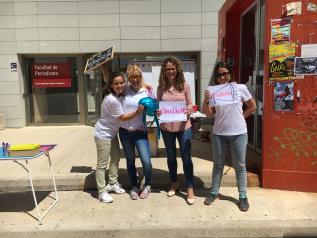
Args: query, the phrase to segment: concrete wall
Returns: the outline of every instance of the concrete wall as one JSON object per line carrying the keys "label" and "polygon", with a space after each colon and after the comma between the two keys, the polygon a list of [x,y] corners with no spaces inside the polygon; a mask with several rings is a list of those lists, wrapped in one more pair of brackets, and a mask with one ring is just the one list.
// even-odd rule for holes
{"label": "concrete wall", "polygon": [[208,84],[216,60],[217,48],[218,12],[225,0],[95,0],[69,0],[43,1],[25,0],[0,0],[0,114],[6,114],[7,127],[18,127],[25,126],[25,103],[22,96],[23,90],[23,79],[18,65],[18,72],[10,72],[10,62],[18,62],[17,54],[79,53],[97,52],[108,46],[114,45],[117,52],[122,52],[126,53],[151,52],[199,51],[201,53],[200,70],[201,94]]}

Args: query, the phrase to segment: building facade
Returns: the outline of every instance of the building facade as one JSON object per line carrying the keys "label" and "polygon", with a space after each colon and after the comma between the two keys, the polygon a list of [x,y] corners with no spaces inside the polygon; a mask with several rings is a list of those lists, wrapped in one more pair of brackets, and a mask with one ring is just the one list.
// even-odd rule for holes
{"label": "building facade", "polygon": [[[98,52],[114,45],[115,53],[111,65],[112,70],[124,70],[128,63],[135,62],[143,62],[145,66],[153,67],[167,55],[174,55],[180,58],[193,74],[193,92],[195,104],[200,104],[203,92],[208,85],[217,57],[218,39],[218,11],[225,1],[221,0],[73,0],[54,1],[46,0],[37,1],[32,0],[0,0],[0,114],[5,116],[6,127],[21,127],[32,125],[85,124],[92,125],[98,115],[101,97],[100,93],[101,83],[99,72],[84,74],[84,69],[87,59]],[[50,83],[43,84],[43,80]]]}

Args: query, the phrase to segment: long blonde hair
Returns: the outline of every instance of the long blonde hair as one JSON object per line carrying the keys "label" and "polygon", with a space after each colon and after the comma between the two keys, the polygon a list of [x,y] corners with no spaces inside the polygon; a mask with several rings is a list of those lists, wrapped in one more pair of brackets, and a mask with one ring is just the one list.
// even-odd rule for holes
{"label": "long blonde hair", "polygon": [[180,92],[182,92],[184,90],[185,86],[185,79],[182,67],[180,61],[176,58],[171,56],[166,58],[165,58],[162,63],[160,75],[159,80],[159,86],[160,90],[164,91],[168,90],[170,85],[168,84],[166,76],[166,67],[167,63],[171,63],[174,65],[175,65],[177,71],[176,80],[173,86]]}
{"label": "long blonde hair", "polygon": [[145,87],[144,79],[143,76],[142,71],[139,65],[135,64],[129,64],[127,68],[127,73],[128,81],[129,81],[131,76],[134,72],[138,72],[139,73],[142,86],[143,87]]}

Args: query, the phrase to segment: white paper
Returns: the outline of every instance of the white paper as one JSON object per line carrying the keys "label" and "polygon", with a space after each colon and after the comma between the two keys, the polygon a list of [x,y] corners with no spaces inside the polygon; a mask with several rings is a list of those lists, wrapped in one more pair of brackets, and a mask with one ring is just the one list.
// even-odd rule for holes
{"label": "white paper", "polygon": [[234,104],[239,102],[236,93],[236,83],[229,83],[227,84],[222,84],[214,86],[210,86],[207,88],[209,91],[211,97],[209,101],[211,107],[226,105],[229,104]]}
{"label": "white paper", "polygon": [[195,90],[195,76],[194,72],[184,72],[184,75],[185,79],[190,86],[191,92],[191,97],[193,106],[194,105],[196,104],[195,97],[196,99]]}
{"label": "white paper", "polygon": [[301,57],[317,57],[317,44],[303,44],[301,47]]}
{"label": "white paper", "polygon": [[186,102],[184,101],[160,101],[159,104],[159,109],[161,112],[161,114],[159,118],[161,124],[163,121],[164,123],[168,122],[187,121],[187,115],[185,114],[186,110]]}

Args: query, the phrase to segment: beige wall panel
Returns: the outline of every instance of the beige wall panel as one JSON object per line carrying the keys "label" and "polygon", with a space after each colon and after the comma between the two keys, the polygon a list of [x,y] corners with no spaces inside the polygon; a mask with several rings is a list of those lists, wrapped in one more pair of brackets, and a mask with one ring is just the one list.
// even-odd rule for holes
{"label": "beige wall panel", "polygon": [[80,28],[80,40],[113,40],[120,39],[120,28],[118,27],[109,27],[107,28]]}
{"label": "beige wall panel", "polygon": [[15,15],[32,15],[37,14],[37,6],[35,1],[33,2],[18,2],[14,4],[14,7]]}
{"label": "beige wall panel", "polygon": [[7,119],[6,122],[6,127],[8,128],[12,127],[10,128],[15,128],[24,127],[25,125],[25,121],[24,116],[22,120],[22,118],[16,119]]}
{"label": "beige wall panel", "polygon": [[0,82],[18,82],[19,79],[18,76],[17,72],[11,72],[9,66],[10,66],[8,61],[7,66],[7,68],[3,69],[0,68]]}
{"label": "beige wall panel", "polygon": [[17,53],[39,53],[39,42],[37,41],[20,41],[22,42],[17,42]]}
{"label": "beige wall panel", "polygon": [[201,40],[199,39],[171,39],[169,40],[162,40],[162,51],[200,51],[201,49]]}
{"label": "beige wall panel", "polygon": [[201,68],[201,78],[206,78],[210,79],[214,69],[215,65],[216,64],[211,64],[209,65],[202,65]]}
{"label": "beige wall panel", "polygon": [[8,2],[0,2],[0,14],[1,16],[8,15],[14,15],[14,3]]}
{"label": "beige wall panel", "polygon": [[110,27],[119,26],[119,14],[109,14],[105,15],[79,15],[79,27]]}
{"label": "beige wall panel", "polygon": [[160,26],[160,14],[120,14],[120,26]]}
{"label": "beige wall panel", "polygon": [[161,47],[160,40],[121,40],[121,52],[159,52],[161,51]]}
{"label": "beige wall panel", "polygon": [[4,94],[6,95],[1,94],[3,95],[0,94],[0,98],[1,106],[4,107],[19,106],[20,104],[20,99],[19,95],[10,95]]}
{"label": "beige wall panel", "polygon": [[200,12],[201,10],[201,1],[193,0],[161,0],[161,11],[164,12]]}
{"label": "beige wall panel", "polygon": [[15,16],[15,22],[16,28],[30,28],[37,27],[37,22],[38,20],[36,15],[30,15],[28,16]]}
{"label": "beige wall panel", "polygon": [[17,82],[11,82],[8,81],[4,82],[0,82],[0,94],[7,95],[13,95],[20,94],[20,92],[19,83]]}
{"label": "beige wall panel", "polygon": [[11,28],[15,28],[15,20],[14,16],[0,16],[0,28],[4,28],[6,29]]}
{"label": "beige wall panel", "polygon": [[16,42],[0,42],[0,54],[12,54],[16,53]]}
{"label": "beige wall panel", "polygon": [[21,29],[16,29],[16,40],[19,41],[30,41],[28,40],[34,41],[38,40],[38,29],[36,28],[19,28]]}
{"label": "beige wall panel", "polygon": [[79,25],[78,15],[38,15],[38,26],[41,27],[78,27]]}
{"label": "beige wall panel", "polygon": [[202,51],[201,54],[201,65],[206,65],[215,64],[217,60],[217,52],[215,48],[215,51]]}
{"label": "beige wall panel", "polygon": [[15,29],[2,29],[4,28],[0,29],[0,41],[15,41],[16,39],[16,33]]}
{"label": "beige wall panel", "polygon": [[0,114],[4,114],[6,115],[6,119],[16,119],[21,117],[22,116],[21,111],[21,107],[19,106],[13,106],[11,107],[1,107],[0,110]]}
{"label": "beige wall panel", "polygon": [[219,10],[226,0],[202,0],[202,11],[213,11],[218,12]]}
{"label": "beige wall panel", "polygon": [[17,62],[17,56],[15,55],[1,55],[0,53],[0,69],[10,70],[10,63],[13,62]]}
{"label": "beige wall panel", "polygon": [[77,28],[39,28],[39,40],[48,40],[53,41],[58,40],[56,41],[63,40],[72,40],[74,41],[79,40],[79,29]]}
{"label": "beige wall panel", "polygon": [[164,39],[171,39],[175,38],[179,39],[188,38],[201,38],[201,26],[163,26],[165,27],[161,27],[161,38]]}
{"label": "beige wall panel", "polygon": [[77,15],[78,13],[78,2],[42,2],[38,1],[37,4],[37,12],[39,15],[52,14],[73,14]]}
{"label": "beige wall panel", "polygon": [[202,12],[202,24],[205,25],[209,25],[211,24],[218,25],[218,12]]}
{"label": "beige wall panel", "polygon": [[79,41],[39,41],[39,45],[40,53],[76,53],[80,52]]}
{"label": "beige wall panel", "polygon": [[82,53],[95,52],[100,52],[100,51],[108,48],[114,45],[114,52],[119,52],[121,51],[120,44],[120,40],[106,41],[105,40],[101,41],[82,41],[84,40],[80,41],[80,48]]}
{"label": "beige wall panel", "polygon": [[189,25],[187,26],[194,25],[201,25],[201,13],[162,13],[161,16],[161,22],[162,26],[170,26]]}
{"label": "beige wall panel", "polygon": [[160,27],[121,27],[121,38],[122,40],[131,39],[160,39]]}
{"label": "beige wall panel", "polygon": [[156,0],[149,0],[145,1],[135,0],[121,0],[120,3],[120,13],[160,13],[160,1]]}
{"label": "beige wall panel", "polygon": [[218,25],[206,25],[202,26],[202,38],[209,38],[213,37],[217,38],[218,36]]}
{"label": "beige wall panel", "polygon": [[202,39],[202,50],[207,51],[212,51],[217,50],[218,42],[217,43],[217,38],[215,37],[213,38],[208,38]]}
{"label": "beige wall panel", "polygon": [[87,1],[79,2],[79,14],[92,14],[90,15],[97,14],[118,13],[119,13],[119,1],[115,0],[116,1]]}

